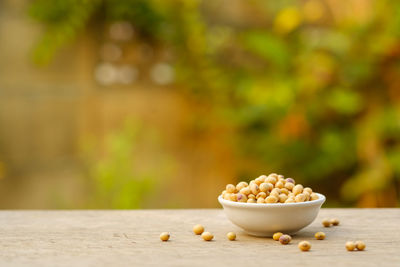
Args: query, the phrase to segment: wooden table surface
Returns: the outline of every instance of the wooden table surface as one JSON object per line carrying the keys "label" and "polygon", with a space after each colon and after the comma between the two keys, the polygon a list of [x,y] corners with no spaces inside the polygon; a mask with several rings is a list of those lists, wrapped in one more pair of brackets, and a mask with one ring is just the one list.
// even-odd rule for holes
{"label": "wooden table surface", "polygon": [[[0,211],[0,266],[139,266],[143,265],[174,266],[307,266],[400,266],[400,209],[322,209],[317,219],[310,225],[294,236],[291,244],[284,246],[269,238],[258,238],[247,235],[228,221],[222,210],[160,210],[92,211]],[[199,223],[204,225],[206,229],[214,234],[215,240],[208,243],[192,233],[192,226]],[[344,245],[347,240],[364,240],[367,246],[365,251],[346,252]],[[338,218],[341,222],[340,226],[327,228],[322,227],[321,222],[323,217]],[[309,240],[313,248],[308,252],[300,252],[296,244],[301,240]],[[160,242],[159,234],[165,230],[172,234],[169,242]],[[327,237],[324,241],[316,240],[312,237],[316,231],[324,231]],[[229,231],[236,231],[238,241],[228,241],[225,234]]]}

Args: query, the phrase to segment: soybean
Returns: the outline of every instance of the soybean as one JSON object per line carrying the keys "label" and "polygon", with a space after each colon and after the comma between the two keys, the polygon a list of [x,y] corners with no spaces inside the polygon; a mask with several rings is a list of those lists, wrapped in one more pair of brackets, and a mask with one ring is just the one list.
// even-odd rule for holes
{"label": "soybean", "polygon": [[160,234],[160,239],[163,241],[168,241],[170,237],[170,234],[168,232],[164,232]]}
{"label": "soybean", "polygon": [[204,227],[200,224],[198,224],[193,227],[193,232],[197,235],[199,235],[203,233],[204,231]]}
{"label": "soybean", "polygon": [[280,240],[279,239],[283,234],[284,233],[278,232],[277,232],[273,234],[273,239],[276,241]]}
{"label": "soybean", "polygon": [[227,235],[228,240],[233,241],[236,239],[236,234],[233,232],[228,232]]}
{"label": "soybean", "polygon": [[301,241],[298,245],[299,249],[302,251],[309,251],[311,247],[311,244],[307,241]]}
{"label": "soybean", "polygon": [[326,236],[324,232],[317,232],[316,234],[315,232],[315,237],[317,240],[321,240],[325,239]]}
{"label": "soybean", "polygon": [[331,221],[328,219],[323,219],[322,221],[322,225],[325,227],[330,227],[331,225]]}
{"label": "soybean", "polygon": [[202,238],[206,241],[210,241],[215,237],[209,232],[203,232],[201,236],[202,236]]}

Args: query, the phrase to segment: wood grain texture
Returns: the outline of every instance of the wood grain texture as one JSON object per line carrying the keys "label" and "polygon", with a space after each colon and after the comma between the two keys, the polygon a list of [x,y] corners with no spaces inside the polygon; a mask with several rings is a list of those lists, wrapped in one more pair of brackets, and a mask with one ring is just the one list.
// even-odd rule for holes
{"label": "wood grain texture", "polygon": [[[400,209],[322,209],[318,217],[312,224],[294,236],[291,244],[284,246],[269,238],[260,238],[249,236],[230,223],[222,210],[145,210],[123,211],[0,211],[0,266],[138,266],[143,265],[178,266],[308,266],[400,266]],[[214,241],[206,242],[192,233],[192,226],[199,223],[203,224],[207,230],[213,233],[215,237]],[[344,245],[347,240],[364,240],[367,246],[365,251],[346,252]],[[340,226],[327,228],[322,227],[321,222],[323,217],[338,218],[341,222]],[[308,252],[300,252],[296,244],[302,240],[309,240],[313,248]],[[172,234],[169,242],[160,242],[159,234],[164,231],[168,231]],[[312,237],[316,231],[324,231],[328,237],[324,240],[316,240]],[[238,241],[228,241],[225,234],[229,231],[236,231]]]}

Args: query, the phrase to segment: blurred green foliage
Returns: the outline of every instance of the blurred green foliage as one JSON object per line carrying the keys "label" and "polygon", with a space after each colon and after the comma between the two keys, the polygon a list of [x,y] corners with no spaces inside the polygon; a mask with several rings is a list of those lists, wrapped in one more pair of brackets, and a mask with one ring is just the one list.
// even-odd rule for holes
{"label": "blurred green foliage", "polygon": [[[153,133],[138,122],[134,120],[126,120],[123,126],[118,130],[107,135],[103,146],[98,140],[92,138],[83,142],[83,158],[87,168],[87,176],[89,180],[87,195],[84,205],[85,208],[117,208],[121,209],[136,208],[143,208],[149,200],[148,197],[157,192],[164,181],[158,181],[157,177],[168,177],[170,170],[170,161],[163,155],[156,156],[152,154],[153,161],[149,161],[153,164],[157,164],[157,168],[144,166],[143,160],[146,156],[141,145],[151,143],[160,147],[159,141]],[[145,149],[152,150],[149,146]]]}
{"label": "blurred green foliage", "polygon": [[[236,11],[225,10],[226,1],[160,0],[108,1],[41,0],[33,2],[30,14],[48,27],[35,53],[38,62],[47,62],[60,45],[70,40],[86,27],[93,29],[95,24],[123,20],[131,21],[144,42],[163,45],[171,51],[181,88],[211,107],[208,118],[215,116],[224,120],[234,131],[233,141],[239,157],[256,162],[260,166],[259,170],[238,167],[239,176],[252,177],[265,170],[285,173],[304,183],[310,184],[333,198],[370,205],[391,205],[395,203],[382,201],[382,196],[391,195],[388,199],[399,199],[400,151],[400,1],[353,1],[339,2],[311,0],[305,1],[235,1]],[[204,114],[198,113],[198,120],[204,119]]]}

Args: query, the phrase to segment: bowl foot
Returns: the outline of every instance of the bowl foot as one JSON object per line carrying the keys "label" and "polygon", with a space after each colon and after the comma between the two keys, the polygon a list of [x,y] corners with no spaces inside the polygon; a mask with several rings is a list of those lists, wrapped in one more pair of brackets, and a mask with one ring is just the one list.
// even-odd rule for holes
{"label": "bowl foot", "polygon": [[249,231],[245,230],[245,232],[249,235],[257,237],[272,237],[275,232],[283,232],[281,233],[292,235],[290,236],[297,235],[295,234],[299,231],[286,232],[282,231],[269,232],[265,232]]}

